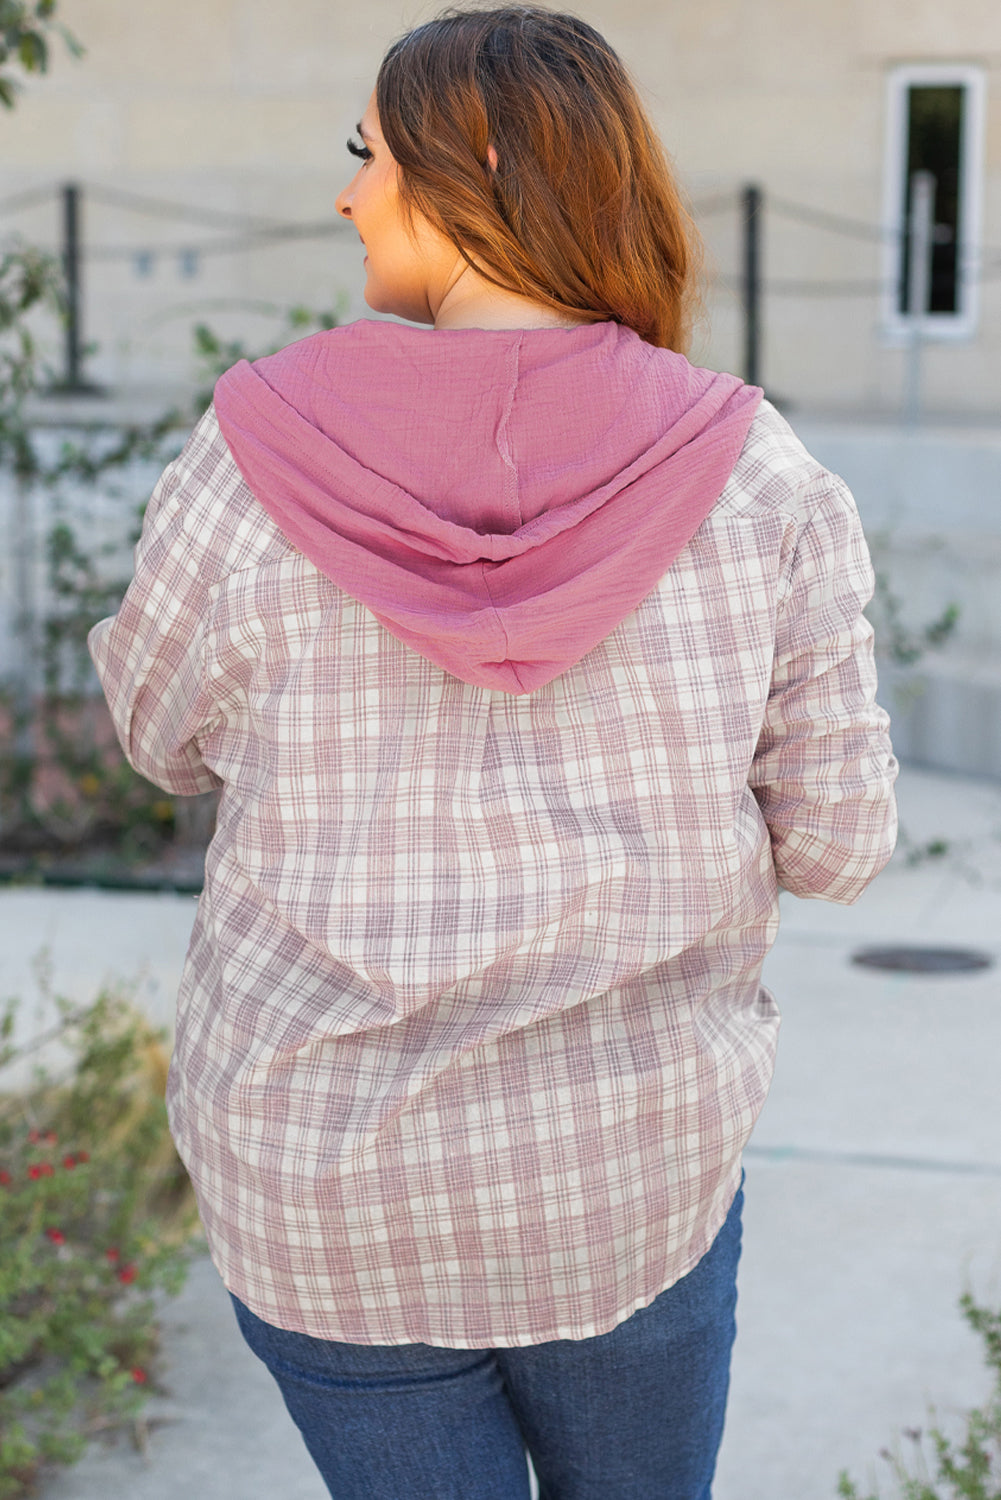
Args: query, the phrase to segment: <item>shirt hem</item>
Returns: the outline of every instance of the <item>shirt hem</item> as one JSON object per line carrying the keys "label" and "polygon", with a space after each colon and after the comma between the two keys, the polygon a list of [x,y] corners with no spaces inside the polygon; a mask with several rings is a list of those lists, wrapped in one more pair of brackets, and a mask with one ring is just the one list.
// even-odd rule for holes
{"label": "shirt hem", "polygon": [[372,1338],[361,1338],[355,1329],[349,1338],[341,1331],[333,1330],[333,1324],[305,1326],[307,1319],[275,1322],[274,1309],[265,1309],[248,1288],[239,1284],[239,1279],[223,1269],[209,1244],[211,1258],[227,1290],[247,1306],[257,1317],[271,1326],[328,1341],[387,1347],[420,1344],[435,1348],[458,1349],[517,1348],[553,1342],[581,1341],[610,1333],[634,1314],[651,1305],[657,1298],[691,1272],[708,1252],[721,1230],[742,1182],[742,1160],[738,1155],[722,1200],[723,1206],[710,1218],[708,1231],[693,1243],[699,1247],[684,1257],[681,1270],[671,1275],[652,1291],[641,1294],[606,1321],[602,1319],[558,1326],[554,1329],[517,1335],[507,1330],[465,1338],[433,1336],[425,1332],[418,1338],[407,1332],[392,1338],[383,1327]]}

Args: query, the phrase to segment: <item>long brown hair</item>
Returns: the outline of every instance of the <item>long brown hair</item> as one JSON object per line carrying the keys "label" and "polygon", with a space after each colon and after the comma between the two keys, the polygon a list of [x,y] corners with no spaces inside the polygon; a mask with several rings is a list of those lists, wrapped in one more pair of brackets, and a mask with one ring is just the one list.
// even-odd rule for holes
{"label": "long brown hair", "polygon": [[[382,63],[376,85],[376,101],[384,140],[399,165],[401,202],[426,217],[492,283],[584,320],[613,320],[629,326],[652,344],[685,352],[698,299],[700,239],[679,195],[667,158],[625,67],[601,34],[575,16],[529,5],[493,9],[451,9],[394,42]],[[497,151],[497,171],[490,166],[489,147]]]}

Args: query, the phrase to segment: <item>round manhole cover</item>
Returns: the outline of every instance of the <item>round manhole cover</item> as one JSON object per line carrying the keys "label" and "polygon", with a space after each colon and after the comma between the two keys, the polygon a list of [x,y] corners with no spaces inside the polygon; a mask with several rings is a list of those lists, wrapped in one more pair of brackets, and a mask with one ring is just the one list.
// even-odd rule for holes
{"label": "round manhole cover", "polygon": [[910,946],[886,946],[861,949],[852,954],[852,962],[859,965],[888,971],[928,974],[960,973],[986,969],[994,963],[990,955],[971,949]]}

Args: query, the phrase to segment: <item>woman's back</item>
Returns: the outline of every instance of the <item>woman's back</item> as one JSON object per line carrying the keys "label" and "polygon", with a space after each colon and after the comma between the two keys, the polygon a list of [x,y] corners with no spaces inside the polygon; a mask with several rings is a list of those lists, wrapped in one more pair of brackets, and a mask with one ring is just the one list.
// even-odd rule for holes
{"label": "woman's back", "polygon": [[[691,420],[705,382],[680,357],[641,348],[683,367],[696,398],[676,398],[674,468],[665,470],[657,427],[619,421],[619,471],[598,396],[592,442],[586,413],[575,413],[580,456],[509,412],[546,389],[543,378],[497,384],[483,341],[507,368],[516,339],[472,334],[482,371],[481,430],[441,427],[444,530],[435,526],[434,468],[415,466],[426,538],[455,539],[463,502],[489,510],[491,477],[531,509],[515,539],[601,487],[630,504],[645,478],[655,499],[633,557],[652,556],[659,582],[591,651],[529,694],[465,682],[401,640],[292,544],[270,512],[295,525],[301,510],[260,505],[239,474],[239,402],[224,390],[230,447],[210,412],[153,502],[147,564],[180,613],[148,622],[143,639],[127,610],[96,648],[147,774],[182,791],[225,784],[182,996],[170,1101],[176,1139],[202,1193],[208,1230],[229,1285],[283,1325],[342,1340],[517,1343],[589,1335],[616,1323],[686,1271],[709,1245],[735,1192],[740,1150],[768,1087],[777,1017],[758,980],[777,923],[776,874],[798,892],[852,900],[887,854],[887,768],[871,759],[881,725],[855,653],[869,635],[859,609],[872,583],[854,507],[843,486],[811,460],[772,407],[761,407],[719,497],[687,512],[691,537],[665,570],[657,549],[678,544],[686,449],[713,427]],[[376,324],[321,339],[339,354],[339,392],[315,377],[321,350],[312,339],[286,353],[310,380],[261,364],[304,423],[349,435],[348,473],[371,488],[329,471],[332,570],[346,524],[358,526],[376,477],[398,490],[397,448],[359,426],[385,337]],[[425,455],[447,404],[433,377],[448,356],[435,335],[392,331],[390,352],[436,353],[425,375]],[[572,393],[573,339],[584,367],[605,336],[601,328],[533,335]],[[573,582],[573,526],[556,526],[558,553],[544,576],[554,589]],[[290,444],[270,433],[268,450],[317,479],[297,424]],[[212,701],[215,721],[198,733],[199,771],[185,770],[185,736]],[[436,559],[417,579],[440,590],[469,564]],[[308,1222],[353,1223],[352,1230],[305,1249]],[[189,640],[188,671],[163,658],[162,633]],[[799,733],[821,712],[841,727],[831,744]],[[257,1222],[268,1250],[243,1251],[239,1223]],[[583,576],[600,591],[603,556],[591,549]],[[577,649],[575,635],[554,628],[554,652]],[[296,1265],[264,1289],[262,1265]],[[391,478],[365,467],[384,452]],[[378,1236],[389,1203],[396,1231]],[[133,661],[115,660],[117,631]],[[564,503],[544,509],[545,486]],[[377,556],[391,556],[383,526]]]}

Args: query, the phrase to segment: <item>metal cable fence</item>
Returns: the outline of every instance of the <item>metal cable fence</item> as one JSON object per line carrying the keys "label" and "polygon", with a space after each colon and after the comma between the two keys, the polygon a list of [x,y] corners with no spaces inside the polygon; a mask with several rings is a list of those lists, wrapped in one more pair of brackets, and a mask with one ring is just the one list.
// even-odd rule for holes
{"label": "metal cable fence", "polygon": [[[912,320],[916,344],[927,308],[930,260],[938,231],[933,221],[921,222],[913,207],[908,218],[895,226],[875,223],[828,208],[796,201],[751,183],[695,199],[689,206],[699,226],[731,215],[739,230],[739,270],[718,274],[714,283],[738,300],[742,319],[741,373],[752,383],[761,383],[766,304],[775,298],[845,303],[853,299],[899,300],[901,318]],[[158,261],[173,258],[183,279],[195,279],[204,261],[220,257],[240,258],[283,243],[329,240],[354,233],[342,218],[295,221],[172,200],[96,182],[41,185],[0,199],[0,247],[12,248],[9,232],[19,214],[50,203],[58,217],[58,233],[45,248],[61,260],[68,294],[61,390],[90,390],[83,371],[84,275],[86,265],[129,264],[138,278],[149,277]],[[864,276],[768,274],[764,252],[764,225],[776,220],[873,247],[890,255],[895,269]],[[183,240],[146,235],[118,243],[84,236],[84,203],[132,214],[138,218],[206,231]],[[964,290],[1001,280],[1001,246],[956,246],[956,262]],[[247,299],[229,299],[229,306],[251,306]],[[217,297],[205,300],[205,305],[221,306]]]}

